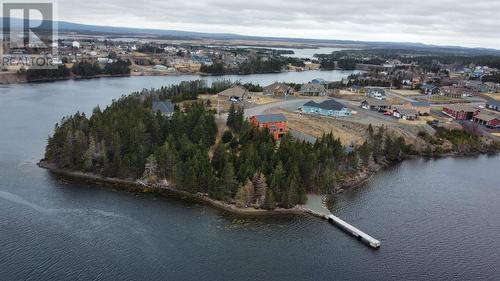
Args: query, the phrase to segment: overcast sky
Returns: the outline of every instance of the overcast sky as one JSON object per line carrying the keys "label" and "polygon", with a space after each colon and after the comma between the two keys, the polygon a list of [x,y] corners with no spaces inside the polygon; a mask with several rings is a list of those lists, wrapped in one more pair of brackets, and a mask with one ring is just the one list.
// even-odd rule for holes
{"label": "overcast sky", "polygon": [[110,0],[58,0],[59,19],[79,23],[131,27],[180,30],[201,32],[234,33],[248,35],[326,39],[405,42],[418,42],[432,44],[495,48],[500,49],[500,0],[332,0],[185,0],[179,1],[161,0],[126,1]]}

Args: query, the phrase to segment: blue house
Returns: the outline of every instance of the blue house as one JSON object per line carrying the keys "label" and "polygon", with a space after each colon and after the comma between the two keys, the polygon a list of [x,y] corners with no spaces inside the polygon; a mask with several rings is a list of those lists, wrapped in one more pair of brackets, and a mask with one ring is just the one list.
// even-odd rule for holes
{"label": "blue house", "polygon": [[500,101],[494,100],[489,100],[486,104],[486,108],[489,109],[493,110],[498,111],[500,112]]}
{"label": "blue house", "polygon": [[312,82],[309,83],[316,84],[323,84],[323,85],[327,84],[326,80],[325,80],[321,78],[317,78],[310,81]]}
{"label": "blue house", "polygon": [[342,104],[332,99],[325,101],[321,103],[317,103],[312,100],[303,105],[302,110],[305,113],[312,114],[316,114],[325,116],[340,117],[351,116],[351,110]]}

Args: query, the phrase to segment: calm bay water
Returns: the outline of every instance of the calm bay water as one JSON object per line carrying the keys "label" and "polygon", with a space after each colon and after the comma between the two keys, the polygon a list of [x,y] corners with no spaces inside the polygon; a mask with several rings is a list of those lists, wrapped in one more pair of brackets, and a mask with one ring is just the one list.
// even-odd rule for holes
{"label": "calm bay water", "polygon": [[[198,77],[184,76],[180,77],[135,77],[7,86],[0,88],[0,280],[498,280],[500,259],[500,157],[448,158],[437,160],[410,160],[379,173],[366,185],[344,193],[334,202],[333,213],[381,240],[383,246],[377,251],[371,250],[326,222],[315,218],[297,217],[250,220],[237,219],[207,207],[149,195],[138,195],[93,185],[71,182],[54,176],[34,164],[42,157],[47,137],[61,117],[79,110],[89,113],[96,104],[104,106],[121,95],[143,88],[156,87]],[[265,85],[274,81],[306,82],[314,78],[333,79],[347,74],[335,72],[307,72],[233,77]]]}

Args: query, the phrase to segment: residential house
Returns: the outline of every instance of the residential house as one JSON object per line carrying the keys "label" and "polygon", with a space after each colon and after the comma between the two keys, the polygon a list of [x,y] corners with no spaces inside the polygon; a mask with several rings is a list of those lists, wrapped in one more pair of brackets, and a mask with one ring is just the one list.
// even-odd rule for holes
{"label": "residential house", "polygon": [[286,134],[287,130],[287,121],[286,117],[282,114],[268,114],[266,115],[257,115],[250,117],[250,121],[252,125],[258,127],[262,129],[267,128],[273,136],[274,140],[279,140],[279,138]]}
{"label": "residential house", "polygon": [[281,96],[285,96],[290,95],[294,93],[294,89],[286,84],[284,83],[280,83],[276,82],[263,88],[263,94],[266,95]]}
{"label": "residential house", "polygon": [[391,108],[391,106],[387,101],[383,100],[376,99],[372,98],[367,98],[361,102],[361,107],[368,110],[372,110],[382,112],[384,112]]}
{"label": "residential house", "polygon": [[457,98],[468,97],[473,96],[473,91],[469,89],[462,86],[443,86],[445,87],[441,87],[440,94],[447,97],[453,98]]}
{"label": "residential house", "polygon": [[470,120],[474,117],[473,116],[479,113],[479,110],[467,104],[450,104],[452,105],[447,105],[443,106],[443,113],[457,120]]}
{"label": "residential house", "polygon": [[173,103],[169,100],[165,100],[167,101],[153,101],[152,104],[152,111],[156,113],[156,112],[160,112],[163,116],[171,117],[173,115],[174,111],[174,107]]}
{"label": "residential house", "polygon": [[249,93],[247,89],[240,85],[236,85],[238,86],[235,86],[218,93],[218,97],[222,97],[227,99],[231,101],[236,101],[234,102],[242,101]]}
{"label": "residential house", "polygon": [[310,96],[326,96],[327,92],[324,85],[320,84],[316,84],[309,83],[302,85],[302,86],[300,91],[301,95]]}
{"label": "residential house", "polygon": [[437,86],[430,84],[423,84],[420,88],[422,94],[427,95],[435,95],[439,93],[439,88]]}
{"label": "residential house", "polygon": [[466,80],[465,83],[465,87],[471,90],[475,93],[487,93],[489,92],[489,88],[486,84],[479,80]]}
{"label": "residential house", "polygon": [[488,93],[497,93],[500,89],[500,84],[497,84],[493,82],[485,82],[484,84],[488,87],[487,90],[488,88]]}
{"label": "residential house", "polygon": [[494,100],[490,100],[486,102],[486,108],[489,109],[496,111],[499,111],[500,113],[500,101]]}
{"label": "residential house", "polygon": [[353,85],[349,88],[351,92],[356,93],[360,93],[363,88],[362,86],[358,85]]}
{"label": "residential house", "polygon": [[108,64],[113,63],[113,59],[101,57],[99,57],[98,59],[97,57],[97,62],[100,64]]}
{"label": "residential house", "polygon": [[305,113],[322,115],[324,116],[341,117],[350,116],[352,111],[342,104],[335,100],[331,99],[318,103],[312,100],[303,105],[302,110]]}
{"label": "residential house", "polygon": [[365,96],[372,98],[378,99],[379,100],[383,100],[386,98],[386,94],[384,89],[378,88],[366,88]]}
{"label": "residential house", "polygon": [[309,83],[316,84],[323,84],[323,85],[327,84],[327,81],[321,78],[317,78],[310,81],[312,82]]}
{"label": "residential house", "polygon": [[154,66],[153,67],[154,70],[162,71],[166,71],[168,68],[167,66],[158,64]]}
{"label": "residential house", "polygon": [[430,103],[423,101],[416,101],[412,102],[407,102],[403,104],[403,107],[407,109],[411,109],[417,111],[418,114],[421,115],[429,115],[430,113],[431,106]]}
{"label": "residential house", "polygon": [[490,128],[496,129],[500,129],[500,114],[496,112],[484,110],[479,113],[472,118],[473,122],[475,122]]}
{"label": "residential house", "polygon": [[402,107],[396,106],[398,107],[395,107],[393,112],[393,116],[400,119],[409,120],[414,120],[418,119],[418,113],[416,110],[408,108]]}

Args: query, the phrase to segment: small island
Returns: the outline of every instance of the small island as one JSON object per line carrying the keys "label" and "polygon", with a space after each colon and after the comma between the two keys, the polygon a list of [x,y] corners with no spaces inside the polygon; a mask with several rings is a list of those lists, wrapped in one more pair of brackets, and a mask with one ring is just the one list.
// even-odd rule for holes
{"label": "small island", "polygon": [[[360,145],[345,145],[331,133],[325,134],[314,142],[299,140],[286,133],[277,138],[267,128],[261,129],[246,118],[243,107],[235,103],[230,104],[227,115],[218,115],[209,99],[199,99],[200,95],[212,95],[232,87],[229,81],[214,82],[209,87],[205,81],[197,80],[161,88],[136,92],[114,101],[104,109],[96,107],[90,117],[78,112],[71,116],[65,117],[55,127],[53,135],[49,137],[44,159],[38,165],[59,174],[115,184],[134,191],[172,193],[200,200],[222,209],[239,214],[300,213],[309,211],[302,207],[307,201],[307,194],[334,194],[364,181],[381,168],[409,157],[422,156],[438,156],[444,154],[463,152],[472,153],[498,151],[498,143],[482,143],[481,138],[463,130],[452,130],[436,127],[436,135],[423,134],[418,135],[429,144],[430,151],[417,149],[402,136],[397,136],[383,126],[375,127],[369,125],[366,131],[366,140]],[[454,146],[445,150],[441,147],[445,142]]]}

